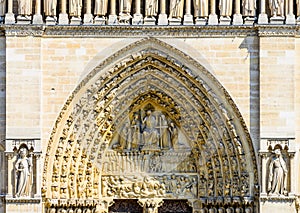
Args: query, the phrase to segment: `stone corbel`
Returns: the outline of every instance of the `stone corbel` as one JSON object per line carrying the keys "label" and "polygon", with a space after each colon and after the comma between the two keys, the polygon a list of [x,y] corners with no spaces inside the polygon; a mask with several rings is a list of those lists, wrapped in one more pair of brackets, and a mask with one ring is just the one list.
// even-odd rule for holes
{"label": "stone corbel", "polygon": [[163,199],[161,198],[155,198],[151,199],[145,198],[147,199],[140,199],[139,198],[138,203],[142,208],[143,206],[143,213],[158,213],[158,207],[162,206],[163,202]]}

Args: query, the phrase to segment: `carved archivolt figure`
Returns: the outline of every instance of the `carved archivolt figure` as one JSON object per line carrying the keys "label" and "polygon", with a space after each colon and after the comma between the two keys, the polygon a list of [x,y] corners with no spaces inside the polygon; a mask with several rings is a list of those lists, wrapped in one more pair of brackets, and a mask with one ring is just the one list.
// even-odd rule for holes
{"label": "carved archivolt figure", "polygon": [[94,13],[95,16],[105,16],[107,14],[108,0],[95,0]]}
{"label": "carved archivolt figure", "polygon": [[57,0],[44,0],[44,11],[46,16],[56,16],[56,10],[57,4]]}
{"label": "carved archivolt figure", "polygon": [[18,0],[18,14],[22,16],[26,16],[24,17],[32,15],[32,0]]}
{"label": "carved archivolt figure", "polygon": [[284,0],[269,0],[269,6],[271,13],[272,16],[275,17],[279,16],[282,17],[284,16]]}
{"label": "carved archivolt figure", "polygon": [[269,174],[268,191],[270,195],[284,195],[286,194],[287,182],[287,169],[286,164],[283,158],[282,157],[280,149],[276,149],[274,152],[275,155],[271,160],[269,167]]}
{"label": "carved archivolt figure", "polygon": [[169,19],[176,18],[182,18],[183,14],[184,0],[170,0],[170,10]]}
{"label": "carved archivolt figure", "polygon": [[31,158],[28,158],[27,155],[27,149],[25,148],[21,148],[19,152],[19,157],[15,165],[16,175],[16,197],[21,197],[25,196],[25,197],[29,196],[30,192],[31,182],[31,176],[32,162]]}
{"label": "carved archivolt figure", "polygon": [[145,17],[152,17],[157,16],[158,10],[158,0],[146,0],[145,5]]}
{"label": "carved archivolt figure", "polygon": [[256,11],[257,7],[256,6],[256,0],[243,0],[242,3],[243,12],[243,16],[252,17],[256,16]]}
{"label": "carved archivolt figure", "polygon": [[193,1],[194,5],[194,15],[196,18],[203,17],[208,17],[208,4],[209,6],[208,0],[195,0]]}
{"label": "carved archivolt figure", "polygon": [[70,16],[75,17],[79,17],[81,16],[82,4],[82,0],[70,0],[69,3],[70,4],[69,7],[69,12]]}
{"label": "carved archivolt figure", "polygon": [[232,0],[220,0],[219,3],[220,16],[226,17],[229,18],[232,14]]}

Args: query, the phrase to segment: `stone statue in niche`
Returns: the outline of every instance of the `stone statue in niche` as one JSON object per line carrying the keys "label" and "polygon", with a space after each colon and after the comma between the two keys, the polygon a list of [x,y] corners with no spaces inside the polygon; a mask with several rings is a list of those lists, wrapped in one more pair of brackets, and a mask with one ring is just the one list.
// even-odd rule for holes
{"label": "stone statue in niche", "polygon": [[255,17],[256,15],[256,11],[257,7],[256,4],[256,0],[243,0],[242,3],[242,10],[243,8],[242,12],[243,16],[250,17]]}
{"label": "stone statue in niche", "polygon": [[173,18],[177,19],[181,19],[183,15],[184,0],[170,0],[170,10],[169,19],[173,19]]}
{"label": "stone statue in niche", "polygon": [[219,3],[220,16],[223,17],[230,19],[230,17],[232,14],[232,4],[233,4],[232,0],[220,0]]}
{"label": "stone statue in niche", "polygon": [[44,0],[44,11],[46,16],[49,17],[55,17],[56,15],[57,0]]}
{"label": "stone statue in niche", "polygon": [[208,17],[209,13],[208,15],[208,4],[209,6],[208,0],[195,0],[193,1],[194,5],[194,15],[196,19],[199,18],[203,18]]}
{"label": "stone statue in niche", "polygon": [[28,152],[26,148],[21,148],[19,151],[19,156],[16,162],[15,167],[16,174],[15,178],[16,182],[16,197],[28,197],[30,196],[32,181],[32,161],[31,157],[27,157],[27,152]]}
{"label": "stone statue in niche", "polygon": [[132,18],[130,14],[131,12],[131,10],[132,0],[119,0],[119,22],[122,24],[129,24],[130,19]]}
{"label": "stone statue in niche", "polygon": [[81,16],[82,4],[82,0],[70,0],[69,3],[69,12],[70,16],[78,18],[82,17]]}
{"label": "stone statue in niche", "polygon": [[4,0],[0,0],[0,16],[4,16],[6,12],[6,1]]}
{"label": "stone statue in niche", "polygon": [[284,0],[269,0],[269,8],[271,12],[271,16],[274,17],[284,17]]}
{"label": "stone statue in niche", "polygon": [[103,17],[107,14],[108,0],[95,0],[94,13],[95,16],[98,17],[105,18]]}
{"label": "stone statue in niche", "polygon": [[32,18],[30,17],[32,14],[32,0],[18,0],[18,14],[19,14],[18,18],[22,18],[30,20]]}
{"label": "stone statue in niche", "polygon": [[146,3],[145,8],[145,17],[150,18],[155,18],[153,17],[157,16],[158,10],[158,0],[146,0],[145,5]]}
{"label": "stone statue in niche", "polygon": [[288,172],[286,164],[281,154],[281,150],[277,148],[274,152],[274,156],[271,159],[269,167],[269,174],[268,187],[268,191],[269,195],[274,196],[283,195],[287,195],[287,174]]}

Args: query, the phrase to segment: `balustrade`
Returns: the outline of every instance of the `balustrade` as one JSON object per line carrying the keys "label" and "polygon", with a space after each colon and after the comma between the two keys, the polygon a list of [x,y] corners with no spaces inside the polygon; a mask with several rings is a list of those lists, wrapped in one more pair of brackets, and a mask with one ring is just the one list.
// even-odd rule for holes
{"label": "balustrade", "polygon": [[254,0],[42,0],[7,0],[5,1],[0,1],[0,22],[7,24],[23,24],[70,25],[175,25],[252,25],[257,22],[259,24],[300,24],[300,5],[298,0],[262,0],[258,1]]}

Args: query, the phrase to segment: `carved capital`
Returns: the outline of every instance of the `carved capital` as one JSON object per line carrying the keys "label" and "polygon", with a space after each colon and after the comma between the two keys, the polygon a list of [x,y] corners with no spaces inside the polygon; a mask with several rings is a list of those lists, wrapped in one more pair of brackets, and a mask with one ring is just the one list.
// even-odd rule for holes
{"label": "carved capital", "polygon": [[159,198],[155,198],[151,199],[140,199],[139,198],[138,203],[142,208],[143,206],[143,213],[157,213],[158,211],[158,207],[162,206],[163,202],[163,199]]}

